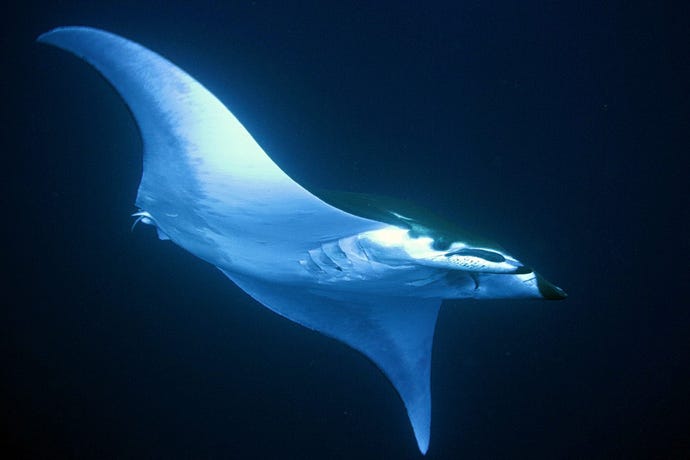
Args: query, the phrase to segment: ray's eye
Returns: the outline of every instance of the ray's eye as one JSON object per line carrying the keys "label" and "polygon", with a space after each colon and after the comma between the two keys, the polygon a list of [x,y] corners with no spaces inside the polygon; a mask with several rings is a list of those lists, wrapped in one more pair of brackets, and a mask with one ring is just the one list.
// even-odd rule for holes
{"label": "ray's eye", "polygon": [[448,257],[455,255],[464,256],[472,256],[481,258],[490,262],[500,263],[505,261],[505,257],[498,253],[481,249],[477,249],[466,248],[446,253],[445,256]]}

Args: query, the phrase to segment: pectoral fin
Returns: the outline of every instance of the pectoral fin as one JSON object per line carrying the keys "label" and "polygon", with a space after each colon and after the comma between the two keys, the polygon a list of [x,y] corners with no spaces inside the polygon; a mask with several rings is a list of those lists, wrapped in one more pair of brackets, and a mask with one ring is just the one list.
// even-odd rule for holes
{"label": "pectoral fin", "polygon": [[329,290],[320,291],[276,284],[223,272],[245,291],[262,304],[286,318],[338,340],[358,350],[371,359],[393,384],[404,403],[421,452],[425,454],[428,448],[431,416],[430,377],[433,336],[440,303],[440,299],[429,299],[402,297],[381,294],[369,295]]}

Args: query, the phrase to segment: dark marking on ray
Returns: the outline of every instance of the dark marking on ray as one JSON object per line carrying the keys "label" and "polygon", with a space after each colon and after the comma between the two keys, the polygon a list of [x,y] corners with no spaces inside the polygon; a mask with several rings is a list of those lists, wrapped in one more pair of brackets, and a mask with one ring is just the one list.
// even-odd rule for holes
{"label": "dark marking on ray", "polygon": [[481,258],[488,261],[496,263],[500,263],[505,261],[505,257],[500,254],[495,252],[482,249],[467,248],[463,248],[458,250],[452,251],[445,254],[446,257],[449,257],[453,255],[470,256]]}
{"label": "dark marking on ray", "polygon": [[351,214],[385,223],[409,230],[409,234],[411,238],[430,237],[433,241],[432,248],[441,251],[448,250],[453,242],[463,242],[469,245],[501,249],[499,245],[479,237],[448,221],[423,207],[398,199],[384,196],[362,193],[321,190],[317,192],[318,197],[333,206]]}

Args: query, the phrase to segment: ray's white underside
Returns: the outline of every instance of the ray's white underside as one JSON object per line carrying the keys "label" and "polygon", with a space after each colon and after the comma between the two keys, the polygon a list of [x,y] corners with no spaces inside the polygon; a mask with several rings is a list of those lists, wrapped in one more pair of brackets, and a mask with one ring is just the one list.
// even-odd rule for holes
{"label": "ray's white underside", "polygon": [[[421,453],[428,450],[431,420],[430,367],[434,328],[442,298],[488,298],[543,297],[544,280],[508,255],[495,248],[476,248],[463,252],[467,245],[459,240],[447,251],[434,250],[432,238],[411,235],[406,229],[351,214],[327,204],[296,183],[276,165],[226,107],[192,77],[158,54],[117,35],[87,27],[64,27],[39,36],[39,40],[71,52],[94,66],[117,90],[129,106],[139,126],[144,146],[144,169],[136,201],[138,221],[155,226],[161,239],[168,239],[215,266],[260,303],[291,320],[348,344],[370,358],[390,380],[405,404]],[[563,291],[551,291],[555,298]]]}

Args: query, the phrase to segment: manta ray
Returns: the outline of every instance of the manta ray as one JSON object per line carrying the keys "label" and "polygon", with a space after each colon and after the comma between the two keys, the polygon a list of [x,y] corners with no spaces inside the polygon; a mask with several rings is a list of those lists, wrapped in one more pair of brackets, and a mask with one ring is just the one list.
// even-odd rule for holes
{"label": "manta ray", "polygon": [[115,34],[88,27],[61,27],[41,35],[37,41],[65,49],[92,65],[119,92],[136,120],[143,143],[143,171],[136,199],[135,221],[154,226],[160,239],[172,242],[216,267],[257,302],[288,319],[333,338],[363,353],[384,373],[403,401],[420,451],[424,454],[428,451],[431,420],[430,376],[432,345],[437,317],[443,299],[486,299],[509,298],[563,299],[567,294],[494,243],[476,237],[413,206],[391,199],[356,193],[313,194],[289,177],[264,151],[232,113],[194,78],[157,53]]}

